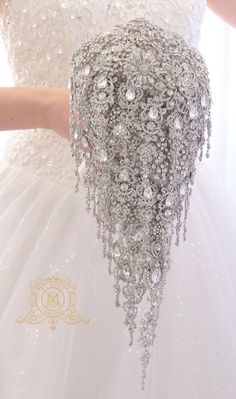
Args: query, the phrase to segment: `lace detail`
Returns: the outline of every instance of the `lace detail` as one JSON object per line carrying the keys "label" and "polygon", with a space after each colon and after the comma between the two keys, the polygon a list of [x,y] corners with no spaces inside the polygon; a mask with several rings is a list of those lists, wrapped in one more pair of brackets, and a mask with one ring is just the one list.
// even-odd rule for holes
{"label": "lace detail", "polygon": [[[200,30],[206,4],[206,0],[135,0],[99,0],[42,0],[9,0],[4,3],[1,12],[1,33],[6,49],[8,60],[11,66],[13,79],[16,86],[53,87],[69,87],[70,71],[70,62],[72,54],[84,41],[103,31],[108,31],[119,22],[125,22],[136,17],[144,17],[160,26],[181,34],[192,46],[197,46],[199,40]],[[41,129],[36,129],[18,132],[9,132],[9,136],[4,154],[5,160],[18,167],[22,167],[26,170],[74,189],[74,164],[71,158],[70,142],[52,131]]]}

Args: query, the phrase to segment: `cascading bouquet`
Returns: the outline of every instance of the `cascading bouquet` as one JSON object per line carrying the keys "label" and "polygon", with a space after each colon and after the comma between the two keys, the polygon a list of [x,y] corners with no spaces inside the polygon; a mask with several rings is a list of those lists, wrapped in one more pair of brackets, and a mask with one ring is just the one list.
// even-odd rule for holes
{"label": "cascading bouquet", "polygon": [[183,225],[183,237],[186,241],[186,221],[198,157],[202,161],[204,144],[207,140],[206,157],[209,157],[211,126],[210,110],[211,100],[208,69],[199,51],[191,46],[179,35],[165,30],[141,17],[124,24],[115,25],[110,32],[101,33],[84,43],[72,54],[70,85],[70,127],[72,155],[75,159],[76,193],[79,188],[79,166],[85,158],[86,170],[83,177],[86,188],[86,208],[89,213],[92,205],[98,227],[97,234],[103,244],[103,255],[109,259],[108,272],[114,276],[115,306],[121,306],[119,294],[123,294],[122,307],[126,314],[124,323],[129,329],[132,344],[141,302],[147,300],[146,312],[141,315],[139,341],[144,350],[141,356],[142,370],[142,390],[145,386],[146,371],[150,357],[150,350],[156,336],[156,330],[167,272],[171,266],[170,251],[174,227],[176,231],[176,245],[179,246],[179,234]]}

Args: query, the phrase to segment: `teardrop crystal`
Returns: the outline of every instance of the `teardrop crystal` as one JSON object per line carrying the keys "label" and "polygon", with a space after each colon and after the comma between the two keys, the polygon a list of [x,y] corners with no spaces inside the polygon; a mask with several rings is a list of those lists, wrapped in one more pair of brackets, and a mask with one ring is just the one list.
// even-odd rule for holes
{"label": "teardrop crystal", "polygon": [[198,112],[196,108],[195,107],[191,107],[189,113],[189,114],[190,119],[196,119],[198,115]]}
{"label": "teardrop crystal", "polygon": [[125,96],[128,101],[133,101],[135,98],[135,90],[132,88],[128,88],[126,92],[126,95]]}
{"label": "teardrop crystal", "polygon": [[152,193],[153,195],[152,188],[149,186],[145,188],[144,191],[144,195],[145,199],[149,200],[150,199],[152,198]]}
{"label": "teardrop crystal", "polygon": [[182,129],[182,125],[181,121],[179,117],[176,117],[174,122],[174,126],[177,130],[181,130]]}
{"label": "teardrop crystal", "polygon": [[151,277],[152,282],[156,284],[159,280],[160,276],[160,269],[156,269],[152,272]]}

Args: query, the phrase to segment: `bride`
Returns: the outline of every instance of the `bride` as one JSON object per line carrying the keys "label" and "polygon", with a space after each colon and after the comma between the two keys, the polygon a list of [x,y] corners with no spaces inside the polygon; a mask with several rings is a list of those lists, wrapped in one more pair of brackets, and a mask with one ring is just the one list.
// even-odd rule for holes
{"label": "bride", "polygon": [[[103,31],[110,31],[115,24],[141,17],[148,19],[168,31],[179,34],[190,45],[197,47],[206,0],[167,1],[155,0],[105,0],[98,2],[94,0],[45,0],[39,3],[35,0],[0,0],[1,33],[16,86],[0,88],[0,131],[10,131],[0,164],[0,314],[0,396],[4,399],[23,398],[49,399],[102,398],[106,399],[155,398],[171,399],[176,398],[235,397],[236,389],[234,374],[236,364],[235,319],[236,291],[234,240],[236,229],[234,204],[207,165],[197,165],[197,172],[190,202],[187,241],[171,248],[172,266],[168,272],[157,328],[157,335],[150,359],[145,390],[140,390],[140,347],[136,341],[130,346],[122,312],[115,310],[114,286],[107,270],[94,216],[86,211],[86,183],[80,179],[78,194],[74,192],[75,180],[71,146],[73,126],[69,124],[74,118],[85,127],[76,114],[79,98],[74,97],[76,82],[76,65],[69,70],[68,66],[80,46]],[[236,4],[234,0],[209,0],[207,5],[226,22],[236,27]],[[89,148],[84,140],[79,148],[89,157]],[[86,176],[84,161],[79,167],[80,174]],[[141,303],[139,310],[147,310]],[[182,124],[178,119],[177,128]]]}

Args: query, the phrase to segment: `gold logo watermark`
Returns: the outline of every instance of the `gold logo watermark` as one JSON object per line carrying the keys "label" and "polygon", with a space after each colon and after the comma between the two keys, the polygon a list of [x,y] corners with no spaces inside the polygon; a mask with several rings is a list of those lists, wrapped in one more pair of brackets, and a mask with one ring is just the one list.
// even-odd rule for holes
{"label": "gold logo watermark", "polygon": [[26,315],[17,317],[16,321],[19,323],[24,323],[37,324],[47,319],[52,330],[55,330],[58,320],[60,319],[70,324],[74,324],[80,322],[88,323],[90,322],[89,318],[79,315],[78,311],[75,309],[76,303],[76,285],[69,280],[60,278],[54,275],[45,278],[41,278],[31,282],[29,286],[31,291],[29,299],[30,301],[30,309]]}

